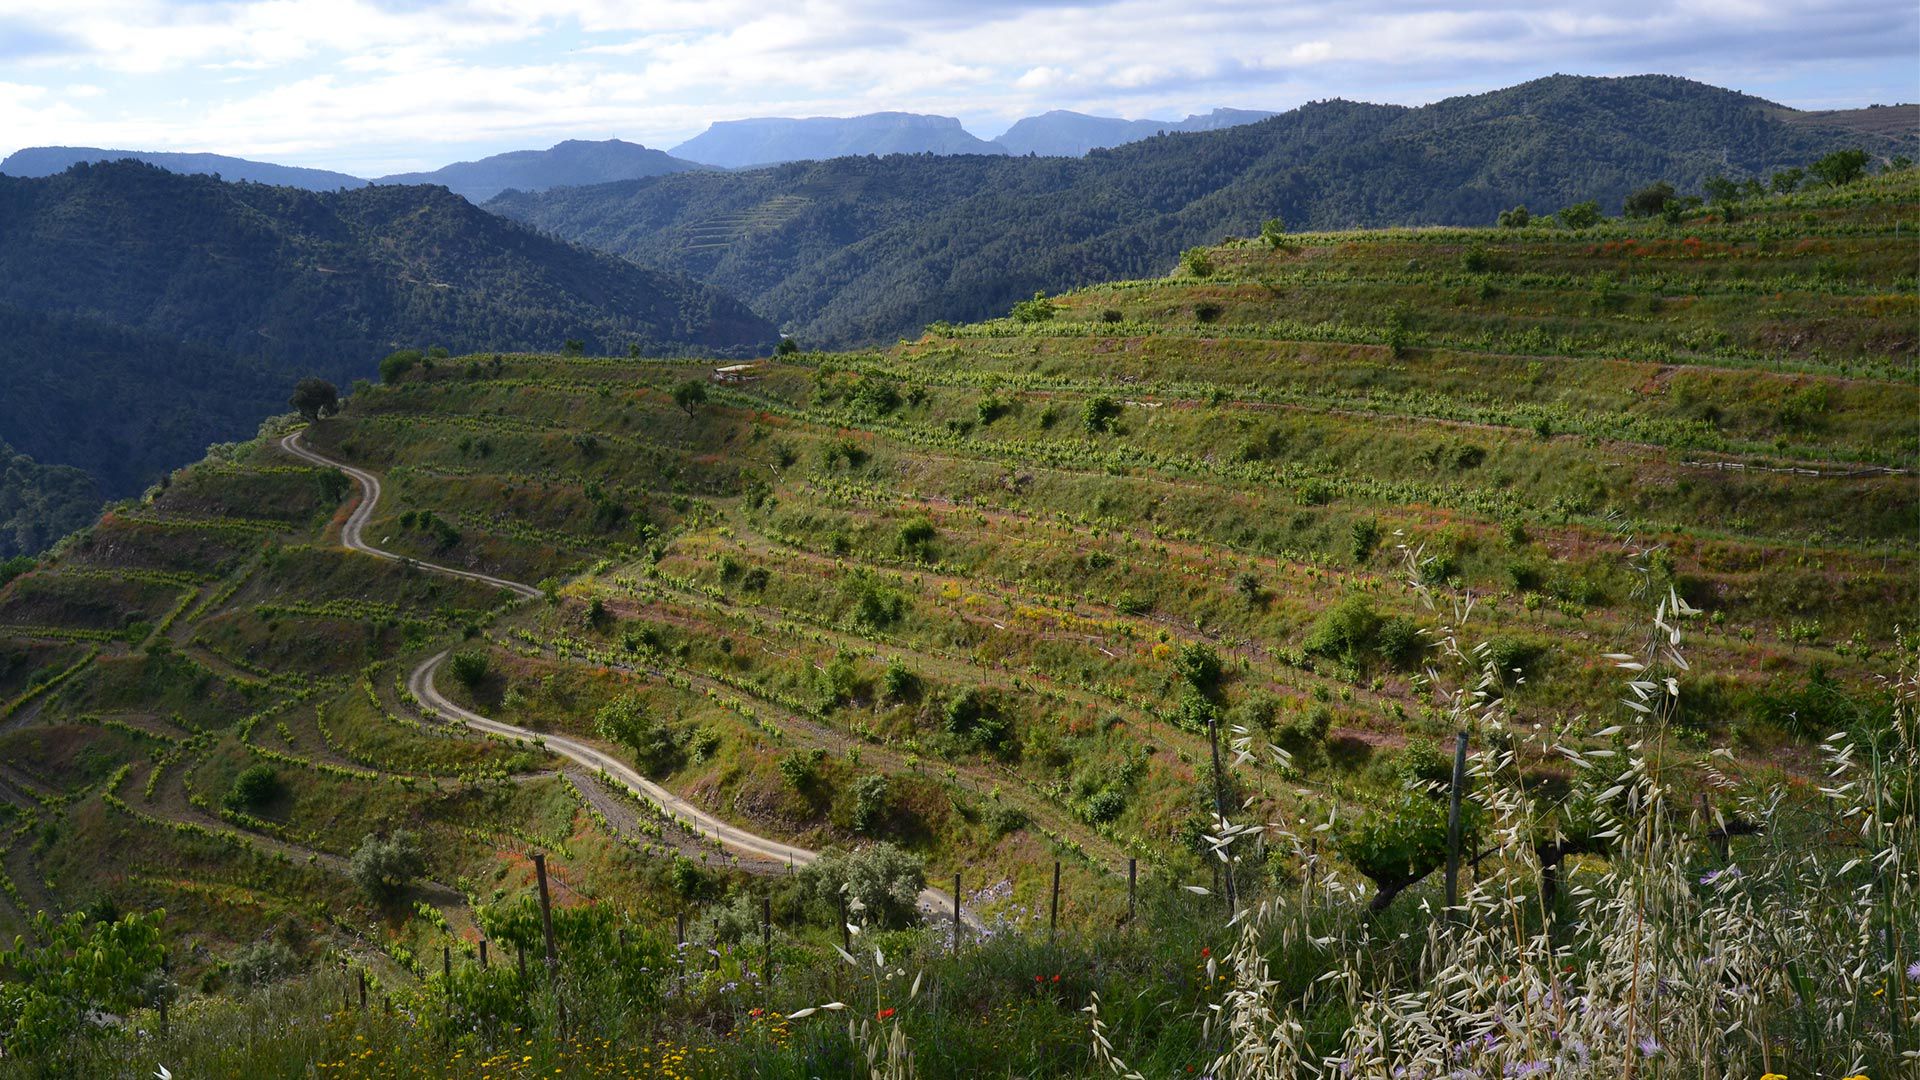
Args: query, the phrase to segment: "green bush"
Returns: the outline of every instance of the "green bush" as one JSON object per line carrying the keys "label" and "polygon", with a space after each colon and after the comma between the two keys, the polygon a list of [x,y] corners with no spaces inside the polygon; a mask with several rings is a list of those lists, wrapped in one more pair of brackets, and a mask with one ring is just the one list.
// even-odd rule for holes
{"label": "green bush", "polygon": [[672,771],[680,763],[682,752],[681,741],[673,730],[647,710],[643,699],[637,693],[625,693],[611,700],[595,712],[595,731],[604,739],[627,747],[632,753],[641,772],[656,776]]}
{"label": "green bush", "polygon": [[1016,303],[1011,311],[1011,317],[1014,321],[1022,323],[1038,323],[1052,320],[1058,310],[1047,298],[1044,292],[1036,291],[1030,299]]}
{"label": "green bush", "polygon": [[251,766],[239,773],[222,799],[223,806],[232,811],[251,812],[273,800],[281,792],[281,785],[276,772],[272,766],[262,762]]}
{"label": "green bush", "polygon": [[843,896],[853,921],[878,929],[902,929],[919,923],[918,896],[926,884],[923,860],[888,842],[879,842],[850,851],[830,848],[799,873],[800,884],[826,922],[837,922]]}
{"label": "green bush", "polygon": [[1113,432],[1123,410],[1121,403],[1109,396],[1100,395],[1088,399],[1083,405],[1082,418],[1086,430],[1092,433]]}
{"label": "green bush", "polygon": [[1181,257],[1181,264],[1188,275],[1201,279],[1212,278],[1216,269],[1209,250],[1204,247],[1193,247],[1184,251]]}
{"label": "green bush", "polygon": [[396,830],[388,836],[368,835],[350,857],[350,876],[366,895],[376,903],[384,903],[393,899],[410,886],[424,872],[426,865],[425,855],[413,833],[406,830]]}
{"label": "green bush", "polygon": [[487,677],[490,672],[490,659],[485,652],[477,650],[463,650],[454,653],[449,660],[450,671],[458,682],[470,690],[477,688]]}

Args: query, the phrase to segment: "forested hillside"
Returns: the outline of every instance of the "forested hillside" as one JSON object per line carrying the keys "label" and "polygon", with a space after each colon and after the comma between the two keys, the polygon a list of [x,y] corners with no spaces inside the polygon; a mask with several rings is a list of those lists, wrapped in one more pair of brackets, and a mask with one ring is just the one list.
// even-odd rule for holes
{"label": "forested hillside", "polygon": [[44,465],[0,442],[0,562],[42,550],[59,538],[90,523],[97,515],[101,503],[100,488],[91,475],[73,467]]}
{"label": "forested hillside", "polygon": [[1919,551],[1915,250],[1920,173],[1912,170],[1574,230],[1533,225],[1272,234],[1192,251],[1171,274],[1097,284],[869,351],[784,353],[723,373],[709,360],[489,353],[395,372],[314,424],[286,415],[113,511],[0,588],[0,938],[21,937],[0,978],[0,1048],[75,1076],[566,1077],[1090,1077],[1696,1077],[1895,1077],[1920,1047],[1920,794]]}
{"label": "forested hillside", "polygon": [[107,496],[128,495],[218,441],[251,436],[262,416],[283,409],[295,379],[311,373],[345,384],[374,374],[377,359],[396,348],[438,345],[461,351],[557,348],[570,339],[595,352],[754,351],[775,341],[774,328],[740,303],[706,286],[540,236],[434,187],[386,187],[322,193],[180,175],[136,163],[110,163],[38,179],[0,178],[0,348],[0,436],[43,463],[73,464],[95,475]]}
{"label": "forested hillside", "polygon": [[911,156],[843,159],[734,174],[695,174],[497,199],[488,208],[560,235],[651,265],[679,270],[740,296],[810,344],[888,341],[940,319],[971,319],[999,313],[1033,292],[1164,272],[1187,246],[1252,233],[1274,216],[1296,229],[1416,224],[1491,224],[1500,212],[1523,203],[1539,215],[1590,199],[1615,214],[1630,191],[1659,179],[1696,193],[1710,176],[1759,177],[1849,146],[1883,156],[1912,151],[1913,142],[1814,124],[1791,123],[1792,111],[1747,95],[1666,76],[1605,79],[1556,76],[1500,91],[1411,108],[1332,101],[1309,105],[1263,122],[1216,131],[1159,137],[1074,159]]}

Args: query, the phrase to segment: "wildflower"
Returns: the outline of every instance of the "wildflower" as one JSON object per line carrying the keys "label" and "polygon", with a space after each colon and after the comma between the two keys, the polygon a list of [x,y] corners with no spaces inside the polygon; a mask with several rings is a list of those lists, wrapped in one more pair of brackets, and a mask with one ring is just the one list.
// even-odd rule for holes
{"label": "wildflower", "polygon": [[1051,980],[1054,984],[1058,984],[1060,980],[1060,975],[1056,973],[1052,976],[1052,980]]}
{"label": "wildflower", "polygon": [[1643,1056],[1651,1057],[1660,1052],[1661,1046],[1653,1036],[1645,1036],[1638,1040],[1638,1047]]}
{"label": "wildflower", "polygon": [[876,1014],[876,1018],[880,1020],[886,1020],[892,1018],[895,1014],[895,1009],[890,1007],[879,1010]]}
{"label": "wildflower", "polygon": [[1906,975],[1909,981],[1916,982],[1920,982],[1920,962],[1915,962],[1908,967],[1906,971]]}
{"label": "wildflower", "polygon": [[1210,947],[1203,946],[1200,951],[1201,958],[1207,958],[1211,956],[1211,952]]}

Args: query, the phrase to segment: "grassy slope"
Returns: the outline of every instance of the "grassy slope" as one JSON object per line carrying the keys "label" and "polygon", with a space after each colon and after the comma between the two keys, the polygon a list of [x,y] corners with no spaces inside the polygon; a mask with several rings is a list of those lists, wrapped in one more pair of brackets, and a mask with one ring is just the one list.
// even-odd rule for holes
{"label": "grassy slope", "polygon": [[[1403,578],[1402,542],[1433,558],[1424,571],[1481,597],[1474,625],[1527,667],[1509,693],[1520,721],[1606,711],[1617,691],[1603,652],[1631,651],[1647,615],[1624,551],[1658,542],[1653,577],[1712,613],[1694,641],[1689,739],[1733,745],[1751,771],[1806,769],[1809,752],[1757,714],[1819,669],[1859,681],[1879,669],[1916,612],[1913,281],[1910,252],[1920,186],[1913,173],[1763,204],[1738,223],[1611,225],[1585,233],[1457,230],[1299,235],[1277,251],[1244,243],[1216,250],[1213,276],[1119,283],[1061,296],[1053,321],[950,327],[880,354],[792,356],[684,411],[669,392],[705,366],[525,355],[467,369],[455,363],[364,394],[307,436],[315,447],[387,478],[367,540],[412,556],[554,586],[554,603],[504,607],[505,595],[333,548],[345,487],[257,442],[178,474],[155,503],[118,509],[0,594],[0,778],[13,802],[0,921],[43,903],[168,907],[176,934],[225,950],[286,921],[399,969],[439,951],[436,921],[401,907],[375,914],[341,881],[342,858],[368,832],[405,824],[430,837],[432,884],[415,898],[464,931],[469,905],[524,893],[529,848],[553,850],[564,901],[597,896],[660,919],[681,904],[666,885],[665,836],[620,844],[537,749],[489,743],[421,722],[399,687],[420,657],[467,637],[493,654],[487,680],[441,689],[503,721],[594,738],[593,711],[622,692],[700,743],[664,781],[762,832],[818,846],[886,836],[925,854],[933,880],[1012,881],[1011,904],[1042,904],[1044,868],[1065,859],[1070,924],[1104,925],[1122,909],[1127,856],[1169,881],[1205,872],[1184,842],[1203,821],[1205,737],[1186,719],[1173,657],[1196,641],[1223,655],[1227,715],[1274,731],[1323,712],[1332,732],[1293,776],[1254,767],[1241,780],[1263,814],[1314,813],[1375,798],[1407,740],[1444,735],[1443,714],[1402,660],[1311,652],[1313,629],[1346,597],[1432,627]],[[274,762],[286,790],[251,818],[222,813],[219,796],[244,765]],[[947,704],[971,688],[1008,727],[998,749],[950,733]],[[886,775],[890,809],[863,837],[852,828],[857,781]],[[245,893],[244,918],[208,900],[210,888]],[[827,750],[798,783],[780,763]],[[884,672],[897,661],[913,678],[889,695]],[[1084,421],[1105,402],[1118,408],[1108,431]]]}

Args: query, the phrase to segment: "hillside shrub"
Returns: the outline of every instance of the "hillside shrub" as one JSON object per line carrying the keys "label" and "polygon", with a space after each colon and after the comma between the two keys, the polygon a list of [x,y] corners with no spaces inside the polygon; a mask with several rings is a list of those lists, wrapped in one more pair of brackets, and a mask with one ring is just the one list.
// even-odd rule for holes
{"label": "hillside shrub", "polygon": [[615,697],[596,711],[594,718],[595,731],[604,739],[626,747],[631,751],[641,771],[652,777],[672,771],[680,763],[682,748],[676,733],[647,709],[644,700],[639,694],[630,692]]}
{"label": "hillside shrub", "polygon": [[245,812],[251,812],[272,801],[280,792],[282,788],[278,775],[272,766],[262,762],[242,770],[234,779],[229,789],[222,798],[222,804],[229,810]]}
{"label": "hillside shrub", "polygon": [[843,896],[852,921],[881,930],[903,929],[919,923],[918,897],[925,884],[924,863],[919,857],[884,840],[849,851],[831,847],[799,872],[799,880],[823,922],[838,922]]}
{"label": "hillside shrub", "polygon": [[1211,252],[1206,247],[1193,247],[1184,251],[1181,257],[1181,266],[1190,277],[1206,279],[1213,277],[1216,268],[1211,256]]}
{"label": "hillside shrub", "polygon": [[1011,310],[1011,318],[1016,322],[1030,324],[1051,321],[1057,313],[1057,308],[1046,296],[1044,292],[1036,291],[1030,299],[1017,302]]}
{"label": "hillside shrub", "polygon": [[1110,396],[1098,395],[1087,400],[1083,405],[1082,418],[1086,430],[1092,433],[1109,433],[1115,430],[1116,423],[1122,414],[1122,404]]}
{"label": "hillside shrub", "polygon": [[396,830],[388,835],[370,834],[353,852],[350,862],[350,875],[368,898],[376,903],[387,903],[410,887],[426,870],[426,858],[415,834],[407,830]]}
{"label": "hillside shrub", "polygon": [[470,691],[475,689],[485,681],[490,672],[490,660],[488,654],[479,650],[462,650],[454,653],[449,660],[449,668],[455,679]]}

